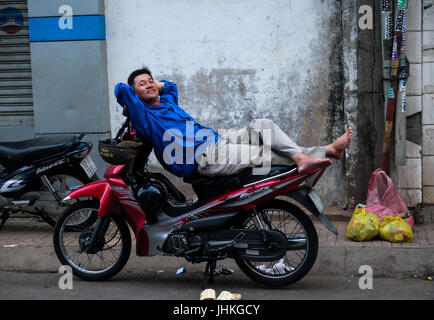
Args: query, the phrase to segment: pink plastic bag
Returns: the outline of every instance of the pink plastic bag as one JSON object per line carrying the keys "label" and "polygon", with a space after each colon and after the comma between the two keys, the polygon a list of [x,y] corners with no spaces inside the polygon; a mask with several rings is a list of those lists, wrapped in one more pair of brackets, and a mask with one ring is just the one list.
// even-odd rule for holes
{"label": "pink plastic bag", "polygon": [[[386,216],[392,216],[398,214],[403,214],[409,212],[409,210],[397,190],[391,178],[387,175],[383,169],[376,169],[373,173],[369,184],[366,205],[366,210],[375,214],[380,218],[380,221],[382,221],[381,217]],[[405,219],[412,228],[414,223],[414,218],[411,216]]]}

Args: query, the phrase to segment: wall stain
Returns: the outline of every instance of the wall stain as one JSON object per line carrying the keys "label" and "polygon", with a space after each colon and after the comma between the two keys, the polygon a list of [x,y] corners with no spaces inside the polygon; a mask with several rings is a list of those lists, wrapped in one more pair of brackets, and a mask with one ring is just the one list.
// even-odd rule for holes
{"label": "wall stain", "polygon": [[197,121],[204,125],[212,127],[216,129],[226,129],[229,127],[242,127],[247,125],[253,118],[253,114],[256,104],[254,95],[257,91],[255,84],[256,69],[217,68],[209,70],[201,69],[187,79],[183,74],[177,72],[163,76],[178,84],[180,106]]}

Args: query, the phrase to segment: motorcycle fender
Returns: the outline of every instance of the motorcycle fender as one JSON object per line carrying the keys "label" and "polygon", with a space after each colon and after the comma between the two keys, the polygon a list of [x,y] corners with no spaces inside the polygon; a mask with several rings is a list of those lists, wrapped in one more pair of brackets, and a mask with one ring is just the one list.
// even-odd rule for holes
{"label": "motorcycle fender", "polygon": [[[290,192],[283,195],[288,196],[297,202],[304,207],[317,218],[326,228],[337,236],[338,232],[334,225],[328,220],[322,212],[323,210],[323,206],[321,201],[319,197],[314,190],[310,192],[310,193],[306,190],[301,189],[296,192]],[[315,202],[312,200],[315,199]],[[317,204],[314,203],[317,202]]]}
{"label": "motorcycle fender", "polygon": [[112,212],[114,207],[118,204],[118,200],[112,189],[108,182],[104,181],[96,181],[83,186],[75,190],[68,195],[64,200],[75,199],[81,197],[89,197],[99,199],[100,205],[98,212],[98,216],[109,216]]}

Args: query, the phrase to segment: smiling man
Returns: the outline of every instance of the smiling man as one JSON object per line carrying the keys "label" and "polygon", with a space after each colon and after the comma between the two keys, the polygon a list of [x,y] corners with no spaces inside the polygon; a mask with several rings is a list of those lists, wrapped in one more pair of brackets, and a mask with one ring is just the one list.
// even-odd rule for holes
{"label": "smiling man", "polygon": [[[138,132],[142,136],[153,145],[156,158],[165,169],[180,177],[190,176],[196,170],[200,175],[211,176],[235,174],[249,167],[257,167],[264,164],[289,166],[296,164],[301,175],[312,170],[328,166],[332,163],[328,156],[340,160],[351,141],[352,135],[351,127],[341,137],[329,145],[309,148],[300,147],[283,132],[277,124],[267,119],[254,119],[247,127],[237,130],[232,130],[222,134],[197,122],[178,105],[178,93],[176,84],[165,80],[155,81],[149,69],[143,68],[131,73],[128,79],[128,85],[120,83],[115,86],[115,96],[120,104],[127,107],[129,111],[131,124]],[[169,156],[174,151],[178,154],[175,161]],[[271,151],[266,155],[267,146]],[[246,160],[245,154],[251,155]],[[215,161],[218,154],[219,160]],[[223,160],[219,157],[223,154]]]}
{"label": "smiling man", "polygon": [[[199,147],[203,144],[202,149],[218,140],[218,133],[211,128],[202,125],[197,122],[182,109],[178,105],[177,85],[168,81],[155,82],[148,68],[144,68],[134,71],[128,78],[128,86],[121,83],[115,86],[115,95],[119,103],[128,107],[131,124],[138,132],[142,136],[153,145],[156,158],[166,170],[180,177],[190,176],[198,164],[192,158]],[[176,161],[168,161],[167,150],[177,150]],[[205,139],[195,139],[199,135],[204,136]]]}

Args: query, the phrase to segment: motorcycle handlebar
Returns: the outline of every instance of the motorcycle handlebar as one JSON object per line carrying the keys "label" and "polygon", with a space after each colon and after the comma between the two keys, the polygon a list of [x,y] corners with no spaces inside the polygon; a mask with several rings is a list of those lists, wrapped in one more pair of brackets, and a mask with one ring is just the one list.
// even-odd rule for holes
{"label": "motorcycle handlebar", "polygon": [[127,118],[120,129],[119,130],[115,138],[116,140],[120,138],[129,124],[129,119],[127,116]]}
{"label": "motorcycle handlebar", "polygon": [[128,109],[126,105],[122,105],[123,110],[122,115],[128,118],[129,118],[129,114]]}

